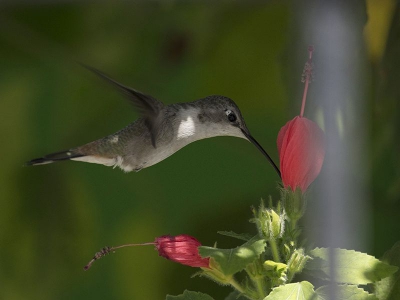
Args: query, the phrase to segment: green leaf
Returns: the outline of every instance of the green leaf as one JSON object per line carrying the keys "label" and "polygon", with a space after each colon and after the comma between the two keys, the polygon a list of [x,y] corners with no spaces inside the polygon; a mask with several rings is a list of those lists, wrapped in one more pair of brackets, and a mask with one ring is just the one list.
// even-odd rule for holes
{"label": "green leaf", "polygon": [[273,289],[272,292],[263,300],[310,300],[315,299],[316,295],[314,291],[313,286],[310,282],[302,281],[302,282],[283,285]]}
{"label": "green leaf", "polygon": [[221,235],[222,235],[238,239],[240,240],[249,241],[252,237],[251,235],[246,233],[240,234],[236,233],[232,231],[218,231],[217,233]]}
{"label": "green leaf", "polygon": [[[334,299],[341,300],[380,300],[374,295],[370,294],[364,290],[360,288],[359,288],[355,285],[339,285],[335,287],[335,292],[336,298]],[[329,296],[329,286],[322,286],[316,290],[316,294],[318,295],[318,300],[326,300],[330,299]]]}
{"label": "green leaf", "polygon": [[219,266],[220,271],[226,276],[232,275],[242,270],[249,264],[259,257],[260,254],[264,252],[265,248],[265,241],[262,239],[252,239],[246,243],[236,248],[230,249],[221,249],[210,247],[203,246],[199,247],[199,252],[202,257],[211,257]]}
{"label": "green leaf", "polygon": [[[383,280],[379,281],[374,284],[374,290],[377,297],[381,300],[395,300],[399,298],[400,292],[400,271],[398,270],[397,272],[389,277],[383,279]],[[395,266],[400,267],[400,242],[397,242],[390,250],[385,253],[382,259],[383,261]]]}
{"label": "green leaf", "polygon": [[[397,267],[392,266],[386,263],[381,261],[370,255],[352,250],[339,249],[335,248],[334,250],[336,277],[334,280],[339,283],[356,284],[365,284],[375,282],[391,275],[397,271]],[[309,274],[321,279],[330,280],[329,256],[329,252],[328,248],[315,248],[308,253],[313,259],[306,264],[305,269]]]}
{"label": "green leaf", "polygon": [[166,300],[215,300],[210,296],[208,295],[203,293],[185,290],[183,294],[176,296],[168,295],[166,296]]}

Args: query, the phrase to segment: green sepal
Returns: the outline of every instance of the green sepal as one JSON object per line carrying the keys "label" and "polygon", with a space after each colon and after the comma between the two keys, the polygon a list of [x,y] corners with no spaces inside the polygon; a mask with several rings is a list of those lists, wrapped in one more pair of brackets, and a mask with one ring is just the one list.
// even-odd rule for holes
{"label": "green sepal", "polygon": [[381,261],[370,255],[352,250],[338,249],[339,248],[330,249],[334,251],[335,262],[336,278],[332,279],[330,278],[329,257],[329,248],[316,248],[308,252],[313,259],[306,264],[305,269],[309,274],[315,277],[326,280],[332,280],[339,283],[354,284],[366,284],[378,281],[395,273],[398,269],[398,268]]}
{"label": "green sepal", "polygon": [[183,294],[176,296],[168,295],[166,296],[166,300],[214,300],[212,297],[206,294],[199,292],[197,292],[185,290],[183,293]]}
{"label": "green sepal", "polygon": [[270,260],[266,260],[263,264],[264,269],[266,273],[266,275],[271,281],[273,287],[278,286],[287,282],[287,265],[283,263],[275,262]]}
{"label": "green sepal", "polygon": [[231,249],[222,249],[204,246],[199,246],[199,254],[203,257],[211,257],[210,263],[212,261],[215,263],[214,268],[216,268],[223,274],[228,277],[246,268],[246,266],[256,260],[265,249],[266,242],[262,239],[256,236],[244,244],[238,247]]}
{"label": "green sepal", "polygon": [[209,264],[210,268],[201,268],[202,270],[198,272],[197,272],[191,277],[199,276],[203,276],[221,285],[228,285],[230,284],[233,277],[233,275],[225,275],[221,270],[219,265],[215,260],[214,258],[210,258]]}
{"label": "green sepal", "polygon": [[294,191],[290,188],[281,188],[281,200],[288,219],[295,223],[303,216],[307,205],[306,196],[301,190],[302,189],[298,188]]}
{"label": "green sepal", "polygon": [[[377,297],[381,300],[395,300],[399,298],[400,292],[400,270],[396,270],[398,271],[389,277],[387,277],[373,284],[373,288]],[[400,242],[397,242],[392,248],[385,253],[382,259],[385,262],[395,266],[400,267]]]}
{"label": "green sepal", "polygon": [[301,248],[299,249],[294,250],[287,263],[287,267],[289,279],[289,283],[291,281],[293,277],[296,273],[300,273],[303,269],[307,262],[307,261],[311,259],[311,257],[305,254],[304,249]]}
{"label": "green sepal", "polygon": [[265,296],[264,300],[315,300],[316,294],[315,294],[313,285],[307,281],[302,281],[302,282],[283,285],[273,289],[271,293],[266,297]]}
{"label": "green sepal", "polygon": [[287,267],[287,265],[283,263],[276,262],[269,260],[268,260],[263,263],[264,267],[267,271],[271,271],[272,270],[282,272],[286,271]]}
{"label": "green sepal", "polygon": [[[379,300],[375,295],[371,294],[360,288],[359,288],[355,285],[336,285],[338,286],[334,286],[336,299],[339,300]],[[318,295],[318,300],[322,300],[329,299],[329,286],[323,286],[319,288],[314,292]]]}

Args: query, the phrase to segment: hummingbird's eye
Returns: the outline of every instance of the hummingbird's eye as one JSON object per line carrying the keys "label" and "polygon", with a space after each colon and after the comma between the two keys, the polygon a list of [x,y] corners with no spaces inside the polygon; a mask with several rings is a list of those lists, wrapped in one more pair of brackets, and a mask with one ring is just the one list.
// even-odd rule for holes
{"label": "hummingbird's eye", "polygon": [[237,119],[236,115],[230,110],[226,110],[226,114],[228,118],[229,121],[231,122],[235,122]]}

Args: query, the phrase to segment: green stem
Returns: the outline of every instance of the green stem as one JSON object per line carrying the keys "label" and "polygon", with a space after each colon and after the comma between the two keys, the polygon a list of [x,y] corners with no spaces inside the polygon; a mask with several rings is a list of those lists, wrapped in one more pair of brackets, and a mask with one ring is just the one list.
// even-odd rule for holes
{"label": "green stem", "polygon": [[240,293],[245,297],[251,300],[255,300],[254,296],[256,296],[249,293],[232,277],[231,278],[229,281],[229,284],[233,287]]}
{"label": "green stem", "polygon": [[266,283],[266,291],[267,295],[269,295],[272,289],[272,284],[270,280],[269,279]]}
{"label": "green stem", "polygon": [[264,299],[267,295],[265,291],[264,278],[260,277],[256,277],[255,279],[254,277],[254,282],[256,283],[256,287],[259,295],[260,297],[260,299]]}
{"label": "green stem", "polygon": [[290,272],[289,270],[288,276],[287,283],[290,283],[292,280],[295,274],[294,272]]}
{"label": "green stem", "polygon": [[269,287],[265,279],[265,276],[262,275],[260,270],[264,269],[263,268],[261,258],[260,258],[252,264],[247,266],[245,270],[247,274],[253,283],[257,291],[257,299],[263,299],[268,295],[267,290],[268,292]]}
{"label": "green stem", "polygon": [[297,226],[297,222],[298,220],[291,219],[289,223],[290,223],[290,229],[292,232],[295,231],[295,230]]}
{"label": "green stem", "polygon": [[280,262],[279,250],[278,249],[277,244],[275,240],[276,239],[271,238],[269,241],[269,245],[270,243],[273,259],[276,262]]}
{"label": "green stem", "polygon": [[233,287],[239,292],[242,294],[246,294],[246,292],[242,286],[232,277],[229,281],[229,284]]}

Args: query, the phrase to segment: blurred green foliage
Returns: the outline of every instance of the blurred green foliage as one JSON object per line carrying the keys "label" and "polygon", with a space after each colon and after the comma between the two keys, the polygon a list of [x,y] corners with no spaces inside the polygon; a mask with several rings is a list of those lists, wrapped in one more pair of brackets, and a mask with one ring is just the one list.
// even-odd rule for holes
{"label": "blurred green foliage", "polygon": [[[293,10],[290,2],[247,3],[222,1],[217,3],[168,1],[162,2],[123,2],[83,3],[72,1],[59,4],[3,4],[0,11],[0,110],[2,114],[0,132],[3,142],[0,152],[3,159],[0,171],[0,299],[164,299],[166,294],[180,294],[185,288],[206,292],[218,299],[229,293],[229,288],[215,286],[199,278],[191,279],[194,269],[174,264],[159,257],[151,246],[120,250],[96,263],[90,271],[84,273],[82,268],[102,246],[146,242],[164,234],[189,234],[195,236],[205,245],[212,245],[217,239],[222,247],[234,246],[234,241],[216,234],[217,230],[251,231],[249,206],[258,204],[261,197],[278,196],[276,175],[265,159],[250,143],[234,138],[215,138],[194,143],[161,163],[137,173],[126,173],[101,166],[72,162],[27,168],[21,165],[29,159],[82,144],[114,132],[133,121],[137,116],[120,94],[77,65],[78,60],[104,71],[120,82],[152,95],[167,103],[191,101],[210,94],[222,94],[233,98],[240,108],[252,133],[277,162],[278,158],[275,141],[279,128],[294,115],[288,113],[290,103],[299,106],[301,65],[307,49],[288,49],[289,39],[296,39],[291,28]],[[378,229],[374,244],[377,256],[397,240],[392,234],[385,235]],[[391,224],[391,230],[398,232],[398,210],[388,219],[377,206],[377,227]],[[300,69],[286,66],[288,55],[301,55]],[[399,205],[399,188],[388,202],[383,202],[387,209]],[[298,80],[295,87],[287,78]],[[384,201],[374,194],[374,202]]]}

